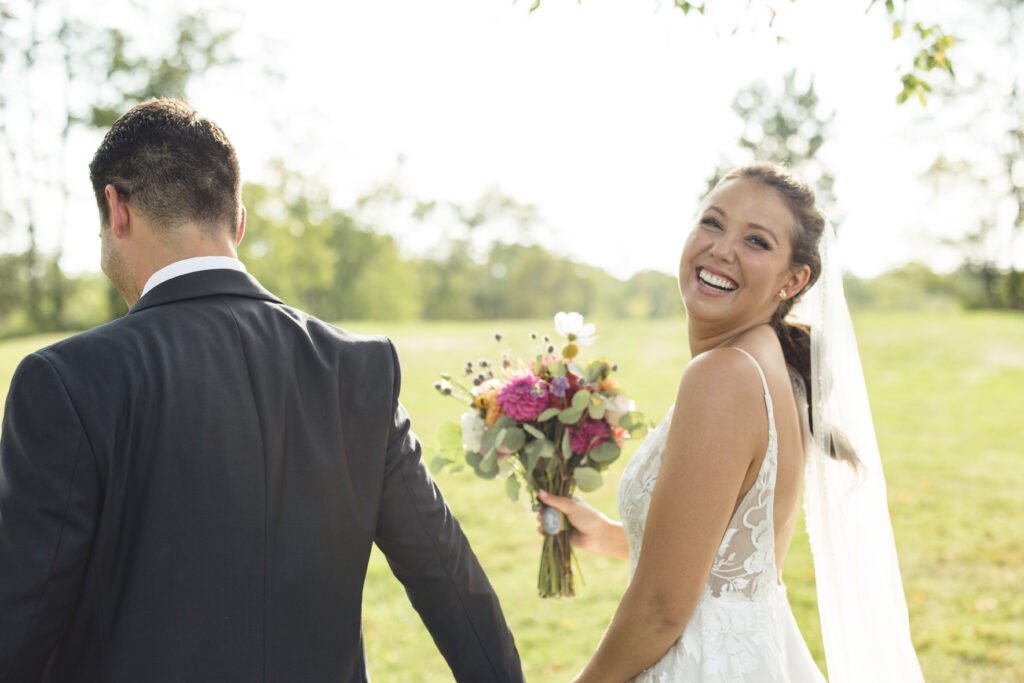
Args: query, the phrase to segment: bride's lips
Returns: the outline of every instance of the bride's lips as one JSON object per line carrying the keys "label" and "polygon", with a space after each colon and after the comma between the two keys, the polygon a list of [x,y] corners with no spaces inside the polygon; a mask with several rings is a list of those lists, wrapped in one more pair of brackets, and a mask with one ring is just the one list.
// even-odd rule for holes
{"label": "bride's lips", "polygon": [[724,296],[733,293],[739,288],[739,284],[727,275],[711,268],[700,266],[695,270],[695,278],[698,290],[711,295],[720,296]]}

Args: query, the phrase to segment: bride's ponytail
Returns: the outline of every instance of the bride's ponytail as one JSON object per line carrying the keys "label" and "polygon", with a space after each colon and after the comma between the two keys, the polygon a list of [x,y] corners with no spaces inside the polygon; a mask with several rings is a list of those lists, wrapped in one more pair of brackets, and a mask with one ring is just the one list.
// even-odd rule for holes
{"label": "bride's ponytail", "polygon": [[[810,270],[810,276],[802,291],[780,302],[771,321],[782,348],[787,364],[797,372],[803,381],[809,406],[813,405],[811,374],[811,341],[810,330],[807,326],[786,320],[787,316],[804,291],[809,290],[821,274],[821,260],[819,246],[826,223],[824,215],[817,205],[813,188],[778,165],[769,163],[756,163],[737,168],[727,174],[719,183],[740,177],[757,181],[779,193],[798,222],[794,232],[791,265],[795,267],[806,265]],[[857,466],[859,460],[849,440],[841,431],[832,430],[830,456]],[[814,411],[808,410],[810,432],[815,433],[811,415]]]}

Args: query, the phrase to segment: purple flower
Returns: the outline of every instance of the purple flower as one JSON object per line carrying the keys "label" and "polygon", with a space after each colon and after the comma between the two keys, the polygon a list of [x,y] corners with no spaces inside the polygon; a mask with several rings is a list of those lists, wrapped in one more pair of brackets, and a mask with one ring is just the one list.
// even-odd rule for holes
{"label": "purple flower", "polygon": [[567,390],[570,386],[569,380],[564,375],[553,379],[550,384],[550,394],[559,398],[564,398]]}
{"label": "purple flower", "polygon": [[498,403],[503,413],[518,421],[528,421],[535,420],[548,406],[548,397],[543,382],[537,377],[532,374],[526,374],[513,379],[500,390],[497,396]]}

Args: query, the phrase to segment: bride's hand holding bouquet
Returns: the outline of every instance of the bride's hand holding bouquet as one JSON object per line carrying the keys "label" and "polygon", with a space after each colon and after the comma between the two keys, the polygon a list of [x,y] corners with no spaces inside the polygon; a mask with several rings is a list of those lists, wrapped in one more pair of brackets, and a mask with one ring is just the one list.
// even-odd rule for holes
{"label": "bride's hand holding bouquet", "polygon": [[[531,360],[514,360],[506,349],[499,365],[487,360],[466,363],[461,381],[445,374],[434,386],[440,394],[458,399],[468,407],[458,424],[446,423],[440,431],[441,453],[431,464],[435,471],[449,465],[458,468],[463,460],[480,478],[504,480],[506,494],[515,501],[524,485],[540,514],[545,535],[537,587],[542,597],[575,595],[574,558],[566,513],[573,514],[571,498],[576,489],[593,492],[603,484],[602,472],[621,455],[624,440],[643,435],[647,421],[611,378],[619,367],[605,358],[580,360],[580,347],[592,344],[596,338],[593,324],[585,324],[579,313],[559,313],[555,318],[556,329],[567,341],[559,351],[548,337],[530,336],[540,347]],[[584,528],[573,532],[584,543],[598,539]],[[581,527],[584,519],[600,521],[600,517],[580,514]],[[559,497],[545,499],[543,491]]]}

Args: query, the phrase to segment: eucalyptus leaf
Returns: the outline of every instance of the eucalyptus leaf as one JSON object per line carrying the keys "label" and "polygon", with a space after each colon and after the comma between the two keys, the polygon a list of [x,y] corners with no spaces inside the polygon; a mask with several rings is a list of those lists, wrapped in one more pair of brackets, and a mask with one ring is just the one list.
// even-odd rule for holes
{"label": "eucalyptus leaf", "polygon": [[559,362],[554,364],[549,368],[552,376],[555,377],[563,377],[566,375],[567,371],[565,364]]}
{"label": "eucalyptus leaf", "polygon": [[518,499],[520,488],[520,484],[518,480],[515,476],[509,476],[506,480],[505,487],[506,495],[513,501],[517,501]]}
{"label": "eucalyptus leaf", "polygon": [[[532,473],[540,459],[540,455],[539,451],[534,453],[526,453],[525,458],[524,467],[528,476],[532,478]],[[538,441],[533,443],[539,443]]]}
{"label": "eucalyptus leaf", "polygon": [[505,428],[514,427],[518,426],[518,422],[514,419],[506,415],[502,415],[495,423],[494,428],[498,429]]}
{"label": "eucalyptus leaf", "polygon": [[510,452],[517,452],[522,449],[526,442],[526,432],[517,427],[512,427],[507,429],[505,436],[503,440],[503,444]]}
{"label": "eucalyptus leaf", "polygon": [[521,428],[536,439],[541,440],[546,438],[544,434],[538,429],[529,424],[524,423]]}
{"label": "eucalyptus leaf", "polygon": [[558,420],[564,424],[576,424],[581,418],[583,413],[583,409],[569,408],[560,412]]}
{"label": "eucalyptus leaf", "polygon": [[559,408],[548,408],[541,413],[538,417],[537,420],[541,422],[547,421],[559,414],[561,412]]}
{"label": "eucalyptus leaf", "polygon": [[608,366],[604,361],[596,360],[598,361],[593,361],[586,367],[586,375],[587,381],[593,384],[604,378],[607,374]]}
{"label": "eucalyptus leaf", "polygon": [[466,463],[474,469],[478,467],[483,459],[483,455],[481,453],[472,451],[466,451],[465,458]]}
{"label": "eucalyptus leaf", "polygon": [[479,464],[478,470],[485,473],[490,473],[497,474],[498,470],[496,451],[492,448]]}
{"label": "eucalyptus leaf", "polygon": [[630,411],[621,417],[619,421],[619,425],[631,432],[635,429],[645,424],[645,418],[643,414],[635,411]]}
{"label": "eucalyptus leaf", "polygon": [[488,429],[483,433],[481,440],[481,450],[486,451],[495,448],[496,438],[501,430],[495,426]]}
{"label": "eucalyptus leaf", "polygon": [[573,395],[572,402],[572,407],[581,410],[585,409],[590,404],[591,394],[588,390],[580,390]]}
{"label": "eucalyptus leaf", "polygon": [[621,453],[621,447],[613,441],[605,441],[589,452],[589,456],[593,461],[601,463],[610,463],[619,457]]}
{"label": "eucalyptus leaf", "polygon": [[493,448],[499,448],[505,444],[505,441],[508,434],[508,428],[501,428],[498,433],[495,439]]}
{"label": "eucalyptus leaf", "polygon": [[[567,461],[571,458],[572,452],[571,435],[567,429],[563,433],[561,447],[561,453],[564,460]],[[551,462],[555,462],[553,458]]]}
{"label": "eucalyptus leaf", "polygon": [[579,467],[575,469],[573,476],[577,486],[581,491],[590,492],[597,490],[603,483],[603,477],[597,470],[589,467]]}
{"label": "eucalyptus leaf", "polygon": [[439,474],[444,468],[446,466],[452,463],[452,461],[441,456],[439,454],[430,460],[429,469],[432,474]]}
{"label": "eucalyptus leaf", "polygon": [[437,428],[437,442],[440,446],[441,453],[445,456],[449,456],[458,455],[462,448],[462,426],[452,422],[446,422]]}
{"label": "eucalyptus leaf", "polygon": [[576,363],[571,362],[567,364],[567,371],[578,377],[585,378],[585,371]]}
{"label": "eucalyptus leaf", "polygon": [[595,404],[591,403],[588,407],[590,417],[596,420],[600,420],[604,417],[606,410],[605,405],[602,403]]}

